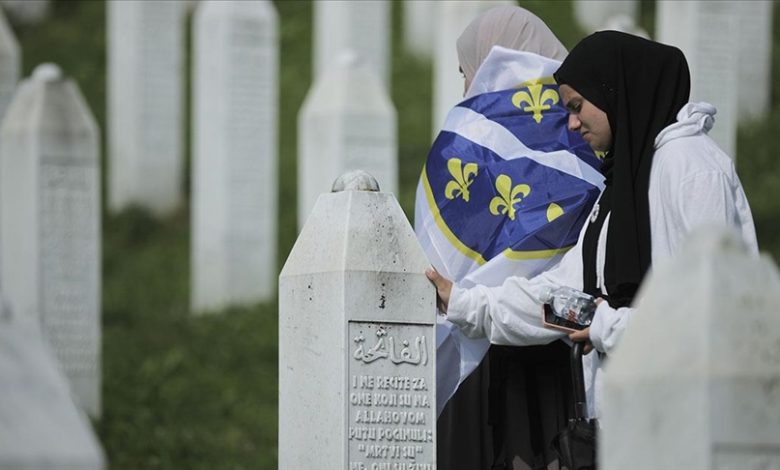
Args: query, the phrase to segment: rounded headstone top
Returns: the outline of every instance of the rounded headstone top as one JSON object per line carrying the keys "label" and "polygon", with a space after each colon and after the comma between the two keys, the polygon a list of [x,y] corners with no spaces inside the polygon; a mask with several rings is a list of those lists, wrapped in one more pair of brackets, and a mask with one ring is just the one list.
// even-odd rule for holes
{"label": "rounded headstone top", "polygon": [[62,78],[62,72],[59,66],[53,63],[42,63],[35,68],[32,74],[33,79],[37,81],[44,82],[51,82],[59,80]]}
{"label": "rounded headstone top", "polygon": [[375,178],[368,173],[362,170],[354,170],[343,174],[334,181],[332,188],[332,192],[351,191],[367,191],[378,192],[380,189],[378,183]]}

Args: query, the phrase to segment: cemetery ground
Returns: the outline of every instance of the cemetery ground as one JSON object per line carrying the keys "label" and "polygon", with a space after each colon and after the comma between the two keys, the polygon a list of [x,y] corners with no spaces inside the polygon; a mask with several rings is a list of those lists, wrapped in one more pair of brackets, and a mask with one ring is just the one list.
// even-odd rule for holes
{"label": "cemetery ground", "polygon": [[[103,417],[94,424],[112,469],[162,468],[276,468],[277,378],[277,301],[251,307],[231,309],[218,315],[192,316],[189,310],[189,209],[185,206],[166,220],[156,220],[143,211],[130,209],[118,215],[103,214]],[[65,73],[77,81],[102,130],[104,175],[105,171],[105,4],[101,1],[53,2],[50,18],[42,24],[15,29],[23,51],[23,74],[27,76],[37,64],[48,60],[59,64]],[[276,269],[280,269],[296,238],[296,116],[311,83],[311,6],[310,2],[276,1],[280,22],[280,63],[279,248]],[[761,249],[780,261],[780,158],[776,149],[780,127],[780,8],[774,8],[772,105],[770,117],[740,128],[738,169],[753,210]],[[411,219],[413,212],[415,186],[430,143],[431,97],[431,66],[404,53],[400,36],[400,2],[393,3],[393,44],[392,100],[398,111],[400,203]],[[582,34],[573,27],[569,2],[526,1],[522,5],[540,15],[570,48]],[[652,32],[652,18],[643,14],[643,26]],[[642,2],[643,13],[652,12],[652,2]],[[189,155],[189,130],[184,144]]]}

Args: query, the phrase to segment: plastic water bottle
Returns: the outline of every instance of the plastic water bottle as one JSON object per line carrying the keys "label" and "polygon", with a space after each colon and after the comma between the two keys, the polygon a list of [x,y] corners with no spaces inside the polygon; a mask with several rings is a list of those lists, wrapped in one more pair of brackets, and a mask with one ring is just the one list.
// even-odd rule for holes
{"label": "plastic water bottle", "polygon": [[582,325],[586,326],[590,325],[597,306],[594,297],[581,291],[566,286],[562,286],[557,288],[547,288],[542,294],[541,298],[542,302],[550,305],[555,315],[562,319]]}

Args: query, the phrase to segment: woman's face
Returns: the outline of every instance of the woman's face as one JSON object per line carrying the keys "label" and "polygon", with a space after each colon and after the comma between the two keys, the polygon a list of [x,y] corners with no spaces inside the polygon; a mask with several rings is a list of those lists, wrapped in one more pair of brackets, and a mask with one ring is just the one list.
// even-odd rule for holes
{"label": "woman's face", "polygon": [[568,128],[572,131],[579,132],[583,138],[591,147],[595,151],[608,151],[612,145],[612,133],[606,113],[601,110],[583,97],[571,87],[565,84],[560,86],[559,90],[564,106],[569,110]]}

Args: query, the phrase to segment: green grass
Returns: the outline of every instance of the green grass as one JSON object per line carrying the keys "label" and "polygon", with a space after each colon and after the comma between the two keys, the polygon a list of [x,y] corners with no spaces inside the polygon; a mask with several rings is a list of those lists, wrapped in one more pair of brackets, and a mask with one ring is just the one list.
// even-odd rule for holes
{"label": "green grass", "polygon": [[[117,216],[103,216],[103,378],[104,416],[95,426],[113,469],[240,469],[276,469],[277,377],[277,301],[243,309],[232,309],[220,315],[194,317],[189,314],[189,212],[186,206],[166,220],[158,221],[139,210],[128,210]],[[54,61],[77,82],[105,135],[105,3],[93,0],[83,1],[54,1],[51,18],[41,25],[16,28],[24,52],[23,69],[26,76],[39,62]],[[309,88],[311,69],[311,3],[296,1],[277,1],[281,39],[278,269],[282,266],[296,238],[296,151],[297,114]],[[739,171],[753,208],[761,247],[780,260],[780,160],[774,151],[780,113],[780,8],[775,7],[772,115],[739,131]],[[399,201],[411,219],[415,186],[431,140],[431,65],[407,55],[401,46],[401,2],[393,3],[393,66],[391,95],[398,112],[400,175]],[[572,47],[583,33],[572,25],[571,3],[567,1],[531,0],[522,2],[550,25],[567,47]],[[642,24],[652,30],[652,1],[642,1]]]}

